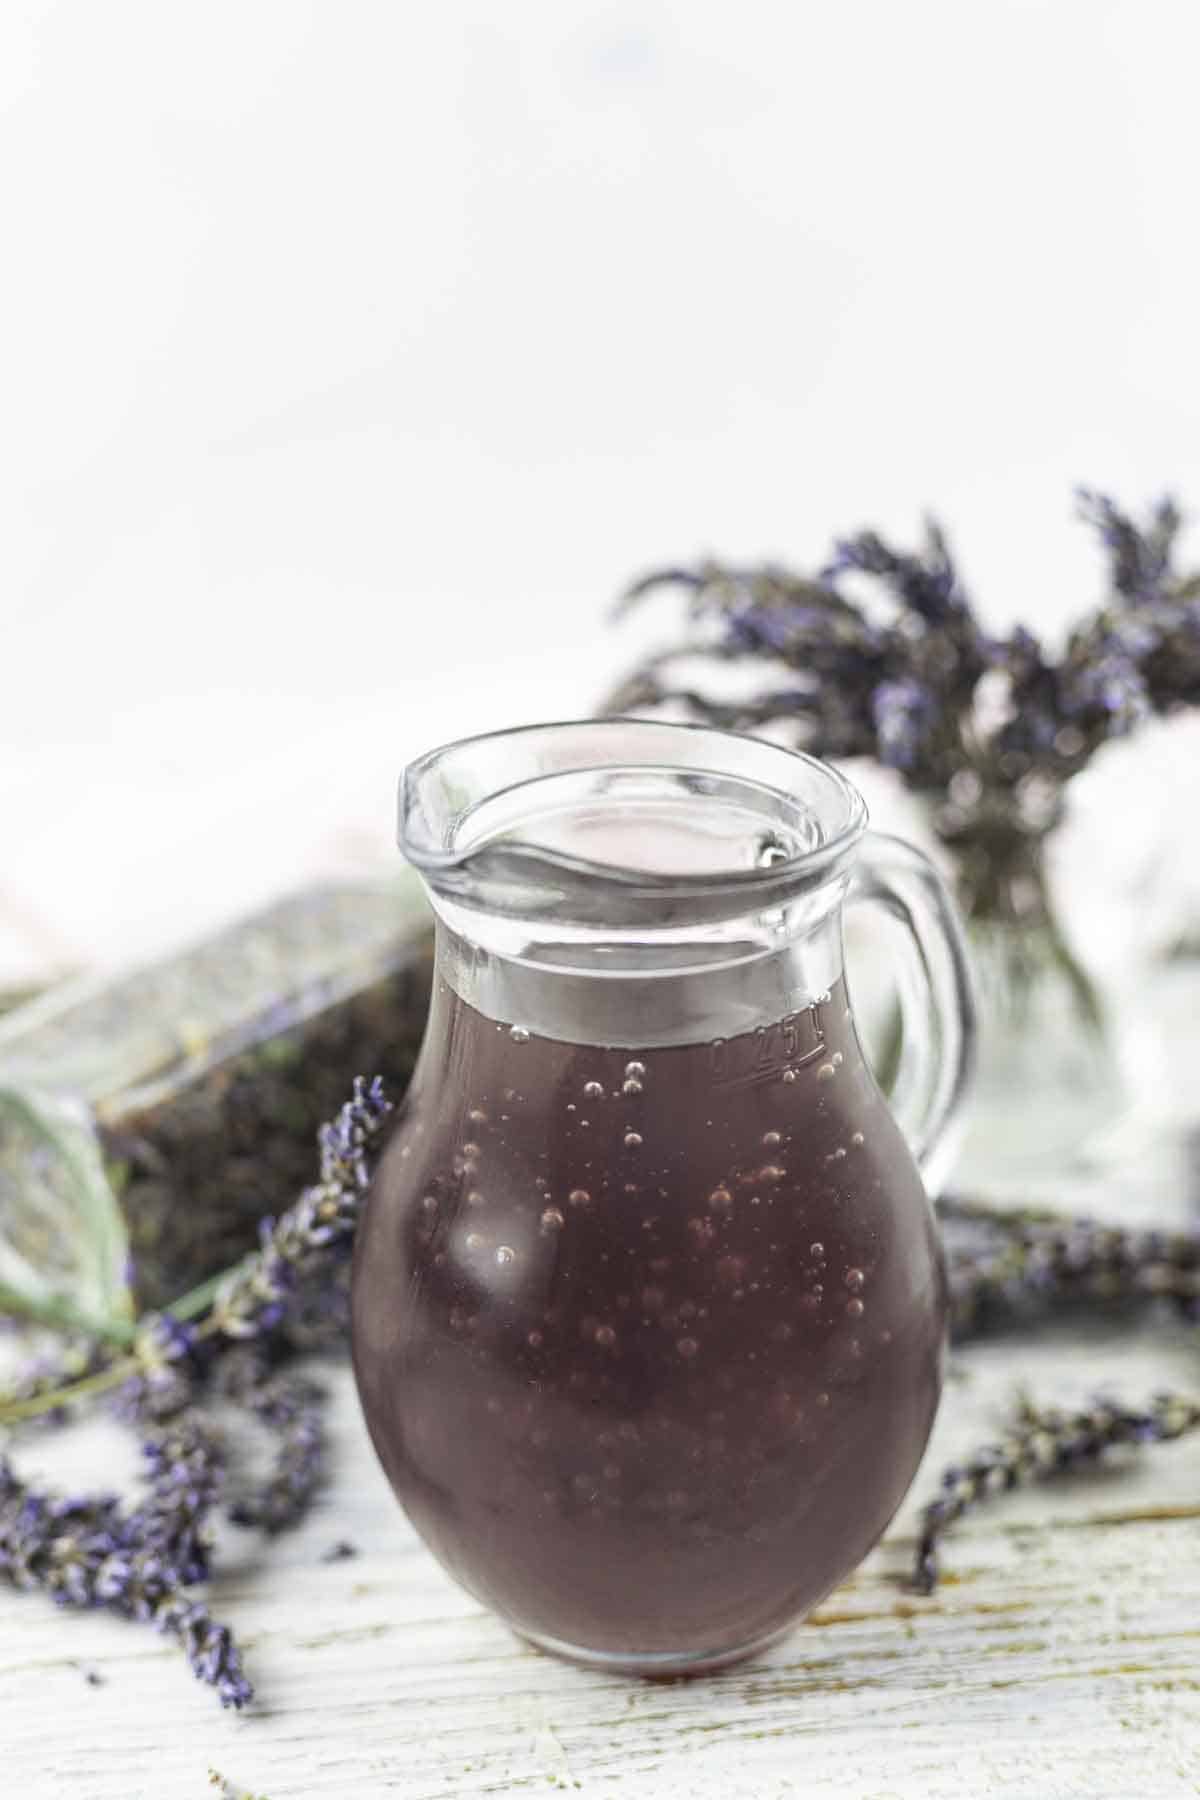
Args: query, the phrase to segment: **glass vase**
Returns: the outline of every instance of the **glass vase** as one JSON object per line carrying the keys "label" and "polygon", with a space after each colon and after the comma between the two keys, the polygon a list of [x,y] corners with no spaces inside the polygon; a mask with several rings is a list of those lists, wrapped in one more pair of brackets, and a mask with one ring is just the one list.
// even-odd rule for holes
{"label": "glass vase", "polygon": [[979,1018],[979,1064],[969,1126],[955,1174],[956,1186],[981,1190],[1056,1174],[1096,1159],[1103,1137],[1127,1111],[1128,1097],[1105,993],[1064,930],[1047,867],[1048,833],[1013,833],[950,847],[956,857],[958,890],[972,953]]}

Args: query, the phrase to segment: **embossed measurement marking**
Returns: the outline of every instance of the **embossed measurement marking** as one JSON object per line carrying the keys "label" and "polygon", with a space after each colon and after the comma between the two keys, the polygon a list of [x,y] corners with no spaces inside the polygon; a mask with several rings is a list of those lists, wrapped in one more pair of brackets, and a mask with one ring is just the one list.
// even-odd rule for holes
{"label": "embossed measurement marking", "polygon": [[759,1027],[753,1032],[732,1040],[714,1039],[710,1055],[710,1078],[713,1085],[722,1087],[752,1085],[780,1078],[785,1071],[798,1069],[823,1053],[825,1045],[820,1027],[818,1007],[812,1007],[801,1012],[791,1013],[772,1025]]}

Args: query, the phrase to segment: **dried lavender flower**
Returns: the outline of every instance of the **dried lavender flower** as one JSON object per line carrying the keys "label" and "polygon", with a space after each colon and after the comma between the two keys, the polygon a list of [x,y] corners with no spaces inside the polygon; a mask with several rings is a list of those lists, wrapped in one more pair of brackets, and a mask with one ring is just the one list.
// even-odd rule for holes
{"label": "dried lavender flower", "polygon": [[141,1323],[132,1349],[140,1369],[118,1392],[115,1403],[116,1411],[132,1422],[165,1421],[195,1401],[206,1361],[196,1326],[164,1314],[149,1314]]}
{"label": "dried lavender flower", "polygon": [[320,1176],[278,1220],[265,1218],[260,1227],[261,1248],[230,1273],[217,1292],[208,1327],[228,1338],[247,1338],[271,1331],[281,1324],[302,1280],[310,1276],[339,1247],[352,1237],[370,1177],[369,1151],[381,1133],[391,1107],[378,1077],[370,1083],[358,1076],[352,1098],[319,1134]]}
{"label": "dried lavender flower", "polygon": [[943,1473],[940,1494],[923,1509],[911,1583],[920,1593],[931,1594],[939,1578],[938,1553],[941,1539],[958,1520],[989,1497],[1087,1466],[1111,1448],[1172,1441],[1200,1426],[1200,1400],[1166,1393],[1154,1396],[1147,1406],[1135,1409],[1105,1398],[1082,1410],[1069,1412],[1023,1404],[1004,1436]]}
{"label": "dried lavender flower", "polygon": [[233,1503],[228,1516],[239,1525],[261,1527],[272,1535],[295,1525],[306,1515],[323,1477],[325,1391],[315,1383],[294,1375],[280,1374],[266,1379],[248,1393],[244,1402],[256,1418],[270,1429],[278,1441],[272,1474],[259,1489]]}
{"label": "dried lavender flower", "polygon": [[0,1460],[0,1574],[19,1589],[40,1589],[62,1606],[106,1609],[149,1624],[179,1641],[196,1676],[215,1688],[223,1705],[241,1707],[252,1695],[228,1628],[213,1621],[206,1607],[188,1590],[209,1576],[208,1520],[221,1488],[223,1473],[219,1441],[207,1423],[188,1413],[150,1433],[142,1447],[150,1486],[144,1501],[126,1514],[114,1494],[62,1498],[33,1489],[18,1479],[7,1460]]}

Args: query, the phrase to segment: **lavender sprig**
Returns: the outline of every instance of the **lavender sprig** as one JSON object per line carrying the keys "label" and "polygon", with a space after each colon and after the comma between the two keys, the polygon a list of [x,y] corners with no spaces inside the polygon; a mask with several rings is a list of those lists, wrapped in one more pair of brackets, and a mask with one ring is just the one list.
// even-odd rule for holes
{"label": "lavender sprig", "polygon": [[947,1251],[953,1336],[960,1342],[995,1324],[1050,1311],[1062,1304],[1084,1304],[1108,1310],[1124,1302],[1167,1301],[1189,1323],[1200,1317],[1200,1236],[1188,1232],[1112,1227],[1089,1220],[1025,1214],[1006,1217],[991,1210],[942,1201],[939,1205]]}
{"label": "lavender sprig", "polygon": [[267,1481],[255,1491],[238,1499],[230,1508],[229,1516],[238,1525],[259,1527],[273,1535],[295,1526],[307,1513],[323,1478],[325,1391],[316,1383],[286,1373],[260,1379],[247,1389],[243,1399],[249,1411],[276,1436],[277,1444],[273,1469]]}
{"label": "lavender sprig", "polygon": [[368,1153],[379,1137],[391,1108],[379,1077],[370,1082],[356,1078],[352,1098],[319,1134],[320,1176],[279,1219],[265,1218],[260,1227],[261,1248],[232,1271],[218,1290],[206,1329],[231,1338],[247,1338],[271,1331],[281,1323],[300,1283],[352,1237],[370,1179],[371,1167]]}
{"label": "lavender sprig", "polygon": [[0,1574],[19,1589],[42,1589],[61,1606],[105,1609],[148,1624],[179,1641],[196,1676],[215,1688],[223,1705],[241,1707],[252,1695],[228,1628],[213,1621],[205,1605],[188,1590],[209,1576],[208,1521],[224,1478],[219,1443],[210,1426],[193,1415],[183,1415],[169,1426],[150,1433],[142,1447],[150,1484],[145,1501],[126,1514],[113,1494],[63,1499],[31,1488],[18,1479],[7,1460],[0,1460]]}
{"label": "lavender sprig", "polygon": [[1175,1440],[1200,1426],[1200,1399],[1164,1393],[1154,1396],[1147,1407],[1133,1408],[1106,1399],[1074,1412],[1023,1405],[1003,1437],[943,1473],[940,1494],[923,1509],[911,1583],[922,1594],[932,1593],[939,1579],[940,1540],[960,1518],[989,1498],[1029,1484],[1076,1471],[1097,1461],[1107,1450]]}

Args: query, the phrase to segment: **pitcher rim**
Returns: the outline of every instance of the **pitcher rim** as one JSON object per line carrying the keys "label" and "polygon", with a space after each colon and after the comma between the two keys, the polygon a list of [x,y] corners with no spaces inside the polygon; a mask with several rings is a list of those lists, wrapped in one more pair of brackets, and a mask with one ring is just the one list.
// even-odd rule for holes
{"label": "pitcher rim", "polygon": [[[802,751],[753,734],[694,722],[651,720],[622,715],[598,718],[550,720],[470,734],[442,744],[413,759],[402,770],[399,787],[399,846],[407,861],[436,887],[438,879],[466,869],[496,844],[488,838],[464,848],[449,848],[435,839],[416,799],[418,786],[435,768],[455,755],[486,745],[515,746],[535,736],[585,731],[594,735],[633,731],[668,742],[691,738],[751,747],[758,758],[769,760],[781,773],[769,786],[784,799],[802,799],[797,782],[787,780],[787,770],[802,769],[825,785],[830,801],[840,806],[841,815],[827,832],[819,808],[815,808],[821,841],[762,867],[690,872],[662,872],[594,859],[546,846],[508,842],[504,847],[510,862],[523,860],[579,878],[608,881],[629,895],[711,895],[718,892],[775,895],[793,883],[824,879],[855,846],[868,826],[867,805],[855,784],[834,765]],[[582,756],[577,769],[662,768],[729,778],[738,774],[715,757],[711,764],[678,764],[667,755],[629,756],[609,764]],[[484,797],[490,800],[545,776],[525,774],[515,781],[499,779]],[[449,822],[448,836],[470,815],[471,808]]]}

